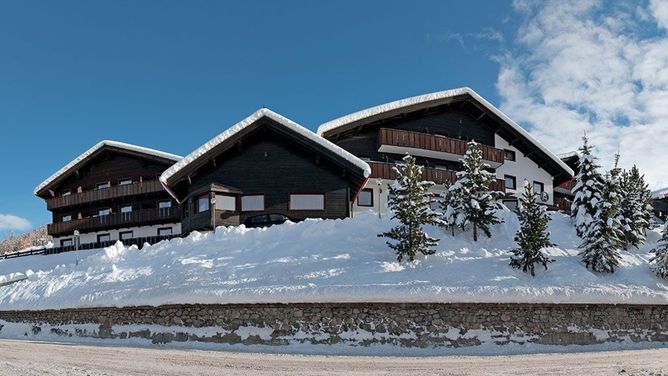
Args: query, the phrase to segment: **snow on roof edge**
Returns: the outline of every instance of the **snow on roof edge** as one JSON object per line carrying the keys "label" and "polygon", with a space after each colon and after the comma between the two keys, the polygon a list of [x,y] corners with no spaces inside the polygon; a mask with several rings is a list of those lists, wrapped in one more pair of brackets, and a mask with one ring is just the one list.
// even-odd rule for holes
{"label": "snow on roof edge", "polygon": [[507,123],[534,144],[545,153],[563,169],[571,175],[574,175],[574,171],[557,156],[532,136],[523,128],[516,123],[504,113],[489,102],[472,89],[468,87],[459,88],[436,92],[402,99],[361,110],[330,121],[322,124],[318,127],[317,134],[322,136],[322,134],[347,124],[386,112],[422,103],[454,97],[459,95],[468,94]]}
{"label": "snow on roof edge", "polygon": [[181,159],[183,157],[177,155],[165,152],[136,145],[110,140],[102,140],[70,162],[64,166],[41,183],[34,189],[35,196],[40,191],[64,174],[76,165],[87,158],[98,150],[105,146],[109,146],[132,151],[147,154],[174,161],[175,162]]}
{"label": "snow on roof edge", "polygon": [[659,199],[668,198],[668,187],[651,192],[651,198],[654,199]]}
{"label": "snow on roof edge", "polygon": [[579,157],[580,155],[581,154],[577,151],[572,151],[568,152],[556,154],[560,159],[563,159],[573,157]]}
{"label": "snow on roof edge", "polygon": [[162,173],[159,179],[164,185],[167,185],[167,181],[178,172],[204,155],[216,146],[223,142],[228,138],[254,123],[262,117],[267,117],[283,125],[315,142],[339,155],[364,171],[363,173],[365,178],[369,176],[371,172],[370,166],[365,162],[347,151],[320,136],[295,122],[267,108],[261,108],[249,116],[227,129],[204,144],[173,165]]}

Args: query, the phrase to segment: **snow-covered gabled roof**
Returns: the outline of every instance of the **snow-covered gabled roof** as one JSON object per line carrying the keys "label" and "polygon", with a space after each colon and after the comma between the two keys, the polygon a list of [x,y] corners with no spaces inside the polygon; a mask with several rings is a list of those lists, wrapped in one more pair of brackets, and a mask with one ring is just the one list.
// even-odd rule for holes
{"label": "snow-covered gabled roof", "polygon": [[139,146],[116,141],[107,140],[103,140],[92,147],[67,164],[37,186],[34,191],[36,195],[45,188],[58,179],[66,174],[75,167],[101,149],[106,146],[129,151],[137,153],[149,155],[171,161],[175,162],[181,159],[183,157],[177,155]]}
{"label": "snow-covered gabled roof", "polygon": [[668,198],[668,187],[661,189],[652,192],[651,197],[653,199],[661,199]]}
{"label": "snow-covered gabled roof", "polygon": [[356,112],[333,120],[325,123],[319,126],[317,133],[322,136],[338,128],[367,119],[374,121],[380,119],[384,113],[394,113],[399,110],[414,107],[425,107],[425,105],[431,105],[436,106],[440,104],[445,103],[456,97],[467,95],[471,97],[480,104],[500,118],[512,128],[547,155],[551,159],[561,168],[566,172],[572,176],[574,174],[573,170],[556,155],[549,150],[532,136],[523,128],[516,123],[505,114],[469,87],[463,87],[454,89],[411,97],[387,103]]}
{"label": "snow-covered gabled roof", "polygon": [[367,178],[371,172],[370,166],[366,163],[352,154],[291,120],[266,108],[262,108],[233,126],[229,128],[200,147],[163,172],[159,179],[165,185],[167,185],[168,180],[184,168],[210,152],[214,148],[249,126],[255,123],[262,118],[266,117],[328,150],[362,170],[364,177]]}

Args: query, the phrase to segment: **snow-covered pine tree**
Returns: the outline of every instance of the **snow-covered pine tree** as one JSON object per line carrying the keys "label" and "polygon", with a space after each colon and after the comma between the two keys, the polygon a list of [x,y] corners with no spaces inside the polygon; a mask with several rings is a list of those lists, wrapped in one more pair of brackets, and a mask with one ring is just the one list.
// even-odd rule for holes
{"label": "snow-covered pine tree", "polygon": [[603,189],[603,178],[598,170],[600,166],[596,162],[597,158],[592,155],[592,149],[588,142],[588,138],[584,135],[583,140],[583,145],[579,148],[580,158],[578,164],[579,171],[576,177],[576,184],[573,189],[574,197],[571,207],[571,215],[575,222],[576,231],[579,237],[584,237],[587,231],[587,228],[592,222],[597,209],[597,205],[601,198],[601,193]]}
{"label": "snow-covered pine tree", "polygon": [[582,250],[580,255],[586,267],[591,269],[596,272],[606,272],[613,273],[615,269],[619,264],[620,250],[623,234],[618,214],[620,197],[619,196],[619,178],[611,175],[616,171],[614,169],[613,172],[606,174],[602,195],[596,206],[596,211],[583,237],[583,242],[580,247]]}
{"label": "snow-covered pine tree", "polygon": [[462,209],[463,203],[463,190],[460,184],[454,183],[443,187],[445,188],[440,195],[439,205],[441,210],[441,218],[444,227],[449,228],[454,236],[455,228],[459,227],[461,228],[465,220]]}
{"label": "snow-covered pine tree", "polygon": [[657,246],[657,247],[651,250],[652,256],[649,263],[653,263],[652,268],[656,275],[661,278],[668,278],[668,224],[663,228],[662,237]]}
{"label": "snow-covered pine tree", "polygon": [[434,198],[429,190],[435,183],[427,181],[422,181],[422,167],[415,164],[415,160],[412,156],[408,155],[403,158],[403,163],[393,168],[398,178],[389,186],[389,200],[388,205],[393,213],[392,219],[399,219],[401,224],[377,236],[386,237],[395,241],[397,243],[387,242],[388,246],[396,251],[398,262],[406,258],[412,262],[418,253],[426,255],[435,253],[432,247],[437,245],[438,239],[432,238],[422,230],[422,225],[442,225],[440,215],[431,209],[430,205]]}
{"label": "snow-covered pine tree", "polygon": [[537,197],[531,186],[525,180],[524,193],[518,198],[519,202],[517,215],[520,221],[520,227],[515,237],[518,247],[512,251],[510,266],[528,272],[535,277],[535,264],[542,264],[547,271],[547,264],[554,261],[544,254],[542,249],[556,245],[550,241],[550,234],[547,230],[550,219],[550,217],[546,211],[546,207],[538,204]]}
{"label": "snow-covered pine tree", "polygon": [[456,173],[458,180],[450,186],[449,192],[452,196],[451,200],[454,204],[446,209],[446,214],[455,218],[455,224],[464,230],[468,224],[472,224],[474,241],[478,241],[478,229],[482,230],[487,236],[491,237],[489,226],[503,222],[495,214],[501,206],[498,201],[503,197],[504,193],[499,191],[492,191],[492,185],[496,179],[495,175],[487,170],[490,166],[483,162],[482,150],[476,142],[472,141],[468,143],[466,154],[462,160],[463,170]]}
{"label": "snow-covered pine tree", "polygon": [[622,175],[622,199],[620,204],[622,217],[624,248],[637,247],[645,242],[645,238],[646,231],[649,227],[652,216],[651,193],[648,184],[644,181],[644,177],[635,164],[629,171],[624,171]]}

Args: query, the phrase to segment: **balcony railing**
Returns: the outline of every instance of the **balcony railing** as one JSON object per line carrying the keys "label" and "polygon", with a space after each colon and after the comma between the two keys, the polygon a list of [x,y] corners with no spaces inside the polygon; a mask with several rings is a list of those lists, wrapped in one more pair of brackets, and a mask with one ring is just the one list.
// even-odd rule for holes
{"label": "balcony railing", "polygon": [[86,204],[92,202],[117,198],[121,197],[139,195],[160,192],[164,192],[164,189],[158,180],[150,180],[131,184],[114,186],[104,189],[98,189],[85,191],[78,193],[74,193],[70,195],[50,198],[46,200],[47,204],[47,209],[50,210],[77,205]]}
{"label": "balcony railing", "polygon": [[[437,184],[454,183],[457,179],[455,171],[439,169],[428,167],[423,167],[422,180],[431,181]],[[397,175],[393,168],[396,164],[380,162],[367,162],[371,168],[371,178],[378,178],[392,180],[396,179]],[[496,179],[492,185],[491,189],[497,191],[501,191],[505,192],[505,182],[502,180]]]}
{"label": "balcony railing", "polygon": [[48,234],[54,236],[70,234],[77,230],[81,232],[95,231],[134,226],[178,222],[180,221],[180,207],[171,207],[169,208],[161,208],[145,209],[124,213],[117,213],[101,216],[90,217],[63,222],[52,223],[47,226],[47,230]]}
{"label": "balcony railing", "polygon": [[[457,160],[466,153],[467,147],[467,142],[462,140],[424,133],[393,129],[385,128],[381,128],[378,135],[378,141],[379,151],[384,152],[391,152],[396,149],[397,152],[403,154],[400,148],[418,149],[411,154],[427,157],[448,160]],[[479,144],[483,154],[483,159],[495,168],[504,163],[504,151],[484,144]]]}
{"label": "balcony railing", "polygon": [[576,180],[575,178],[571,178],[573,179],[561,183],[555,186],[555,190],[557,188],[559,188],[563,190],[572,191],[576,184]]}

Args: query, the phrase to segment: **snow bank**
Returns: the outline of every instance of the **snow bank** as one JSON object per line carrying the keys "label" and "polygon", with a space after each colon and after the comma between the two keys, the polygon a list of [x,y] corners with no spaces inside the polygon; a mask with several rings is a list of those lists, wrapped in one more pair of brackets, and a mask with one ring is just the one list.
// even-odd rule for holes
{"label": "snow bank", "polygon": [[117,245],[104,249],[79,252],[80,262],[75,266],[75,252],[46,256],[34,256],[0,261],[0,280],[12,280],[12,273],[23,273],[28,279],[0,288],[0,306],[4,309],[42,309],[74,307],[152,305],[179,303],[334,302],[488,302],[613,303],[668,304],[668,282],[656,278],[648,268],[649,252],[659,238],[658,230],[648,233],[648,243],[639,250],[623,253],[620,269],[613,275],[594,274],[583,267],[577,256],[579,241],[567,216],[555,212],[551,223],[552,239],[559,246],[548,250],[555,261],[547,272],[540,271],[534,278],[508,266],[508,251],[514,247],[513,236],[518,227],[517,216],[507,211],[502,213],[505,223],[493,227],[493,238],[473,243],[468,233],[451,236],[437,228],[429,228],[428,233],[441,239],[435,255],[425,257],[412,264],[398,263],[383,239],[375,236],[392,226],[391,220],[369,213],[343,220],[310,220],[262,229],[248,229],[242,226],[217,229],[215,233],[194,233],[186,238],[167,241],[141,249]]}

